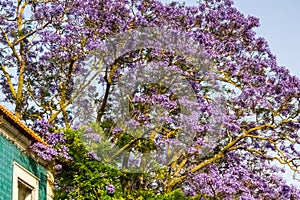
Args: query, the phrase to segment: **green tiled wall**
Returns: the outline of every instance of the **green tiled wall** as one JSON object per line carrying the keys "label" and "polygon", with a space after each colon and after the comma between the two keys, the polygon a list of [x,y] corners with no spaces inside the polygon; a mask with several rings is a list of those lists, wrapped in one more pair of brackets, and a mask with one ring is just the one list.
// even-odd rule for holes
{"label": "green tiled wall", "polygon": [[4,137],[0,131],[0,200],[11,200],[12,198],[13,163],[16,162],[25,168],[33,174],[40,179],[39,184],[39,200],[46,200],[47,178],[47,174],[45,169],[40,165],[30,158],[25,154],[20,152],[19,149]]}

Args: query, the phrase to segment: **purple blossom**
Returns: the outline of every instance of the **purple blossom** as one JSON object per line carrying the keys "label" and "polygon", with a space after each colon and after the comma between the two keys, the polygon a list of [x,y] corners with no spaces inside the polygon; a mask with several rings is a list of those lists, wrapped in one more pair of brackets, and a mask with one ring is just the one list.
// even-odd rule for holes
{"label": "purple blossom", "polygon": [[115,188],[114,185],[110,184],[108,185],[105,186],[105,187],[107,191],[109,194],[113,194],[115,192]]}
{"label": "purple blossom", "polygon": [[55,159],[58,154],[58,151],[54,148],[51,146],[48,147],[43,144],[42,144],[38,142],[36,143],[34,143],[31,147],[32,150],[36,153],[38,153],[36,154],[44,160],[49,161],[50,161],[54,159]]}
{"label": "purple blossom", "polygon": [[288,198],[291,191],[291,189],[288,185],[284,185],[280,188],[282,188],[281,191],[284,196],[284,197]]}
{"label": "purple blossom", "polygon": [[133,127],[138,126],[141,124],[139,122],[133,119],[132,119],[125,124],[130,127],[132,126]]}
{"label": "purple blossom", "polygon": [[120,128],[116,126],[115,126],[112,131],[113,134],[119,134],[123,132],[124,131]]}
{"label": "purple blossom", "polygon": [[189,147],[187,150],[188,155],[189,154],[193,154],[197,152],[197,149],[193,147]]}
{"label": "purple blossom", "polygon": [[89,139],[96,142],[100,142],[101,141],[101,137],[97,134],[93,133],[87,133],[83,135],[85,136],[84,137],[87,139]]}
{"label": "purple blossom", "polygon": [[266,147],[274,151],[276,150],[274,146],[269,142],[267,142],[266,145]]}
{"label": "purple blossom", "polygon": [[56,166],[55,164],[55,168],[54,166],[55,170],[59,170],[58,171],[62,169],[62,165],[61,164],[57,164]]}
{"label": "purple blossom", "polygon": [[99,160],[99,158],[97,154],[95,152],[89,151],[87,157],[95,160]]}

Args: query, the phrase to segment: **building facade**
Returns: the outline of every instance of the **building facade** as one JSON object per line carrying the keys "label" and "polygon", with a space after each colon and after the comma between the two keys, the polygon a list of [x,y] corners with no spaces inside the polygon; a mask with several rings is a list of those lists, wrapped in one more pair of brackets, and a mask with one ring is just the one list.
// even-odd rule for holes
{"label": "building facade", "polygon": [[35,142],[40,142],[47,145],[35,132],[30,129],[13,114],[0,104],[0,200],[49,200],[53,199],[53,177],[51,173],[46,167],[50,164],[37,157],[35,153],[31,151],[30,146]]}

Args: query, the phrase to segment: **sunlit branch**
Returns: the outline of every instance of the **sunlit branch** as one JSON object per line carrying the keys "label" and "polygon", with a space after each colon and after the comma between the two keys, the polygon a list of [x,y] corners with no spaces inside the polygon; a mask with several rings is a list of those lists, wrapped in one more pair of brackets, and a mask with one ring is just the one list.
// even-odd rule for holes
{"label": "sunlit branch", "polygon": [[16,42],[11,43],[11,46],[14,46],[18,44],[25,39],[31,36],[37,32],[38,31],[44,28],[50,24],[48,21],[47,23],[46,23],[40,27],[31,32],[24,35],[15,41]]}
{"label": "sunlit branch", "polygon": [[[249,136],[251,132],[255,131],[260,130],[267,127],[271,128],[275,128],[275,126],[270,124],[264,124],[248,129],[250,130],[245,131],[245,133],[230,142],[216,154],[212,157],[203,161],[197,165],[195,166],[190,170],[189,169],[189,173],[193,173],[198,171],[204,167],[224,157],[226,153],[235,149],[234,147],[236,146],[238,142],[239,142],[246,137],[248,137]],[[175,177],[168,183],[168,187],[173,187],[178,183],[183,180],[186,176],[187,175],[184,175],[179,177]]]}
{"label": "sunlit branch", "polygon": [[16,98],[17,94],[16,96],[16,92],[13,86],[11,79],[10,74],[6,71],[5,66],[1,66],[0,68],[4,74],[7,80],[7,83],[14,98]]}
{"label": "sunlit branch", "polygon": [[[77,98],[84,89],[91,84],[91,83],[101,71],[101,67],[99,67],[99,69],[97,71],[86,83],[82,81],[79,87],[76,92],[72,95],[68,101],[60,107],[60,109],[55,112],[55,113],[50,116],[49,121],[49,122],[53,122],[56,118],[62,111],[62,109],[64,109],[68,106],[73,102],[75,98]],[[95,64],[93,68],[95,69],[97,65],[100,66],[102,65],[102,60],[101,60],[96,64]],[[85,78],[84,80],[86,80]]]}

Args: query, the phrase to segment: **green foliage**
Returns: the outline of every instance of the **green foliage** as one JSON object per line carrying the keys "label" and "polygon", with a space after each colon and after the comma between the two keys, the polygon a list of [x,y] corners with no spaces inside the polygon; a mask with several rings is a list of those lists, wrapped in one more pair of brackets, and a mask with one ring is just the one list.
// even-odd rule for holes
{"label": "green foliage", "polygon": [[[98,161],[87,157],[88,151],[85,145],[81,139],[78,132],[69,129],[65,131],[67,145],[70,154],[73,158],[73,160],[66,162],[62,163],[63,167],[56,175],[56,186],[55,199],[90,199],[88,200],[99,199],[109,200],[118,199],[122,199],[122,190],[120,182],[118,178],[120,175],[120,171]],[[111,194],[107,191],[105,187],[110,184],[114,185],[115,189],[115,193]]]}
{"label": "green foliage", "polygon": [[[158,194],[154,191],[148,190],[140,190],[140,180],[143,179],[152,178],[146,173],[128,173],[115,168],[107,164],[88,157],[89,150],[95,150],[103,148],[107,148],[106,141],[97,142],[100,144],[91,144],[87,145],[84,141],[82,132],[68,129],[65,132],[67,148],[69,149],[69,154],[74,158],[70,161],[58,161],[58,164],[62,164],[62,169],[57,171],[55,179],[56,180],[54,200],[68,199],[85,200],[94,200],[98,199],[105,200],[164,200],[178,200],[195,199],[190,197],[186,197],[179,189],[177,189],[165,194]],[[110,193],[105,187],[109,185],[114,185],[114,192]],[[103,134],[103,130],[98,130],[99,135]]]}
{"label": "green foliage", "polygon": [[187,197],[178,189],[169,193],[160,195],[155,194],[153,191],[138,191],[135,193],[134,194],[132,200],[134,199],[137,200],[188,200],[193,198]]}

